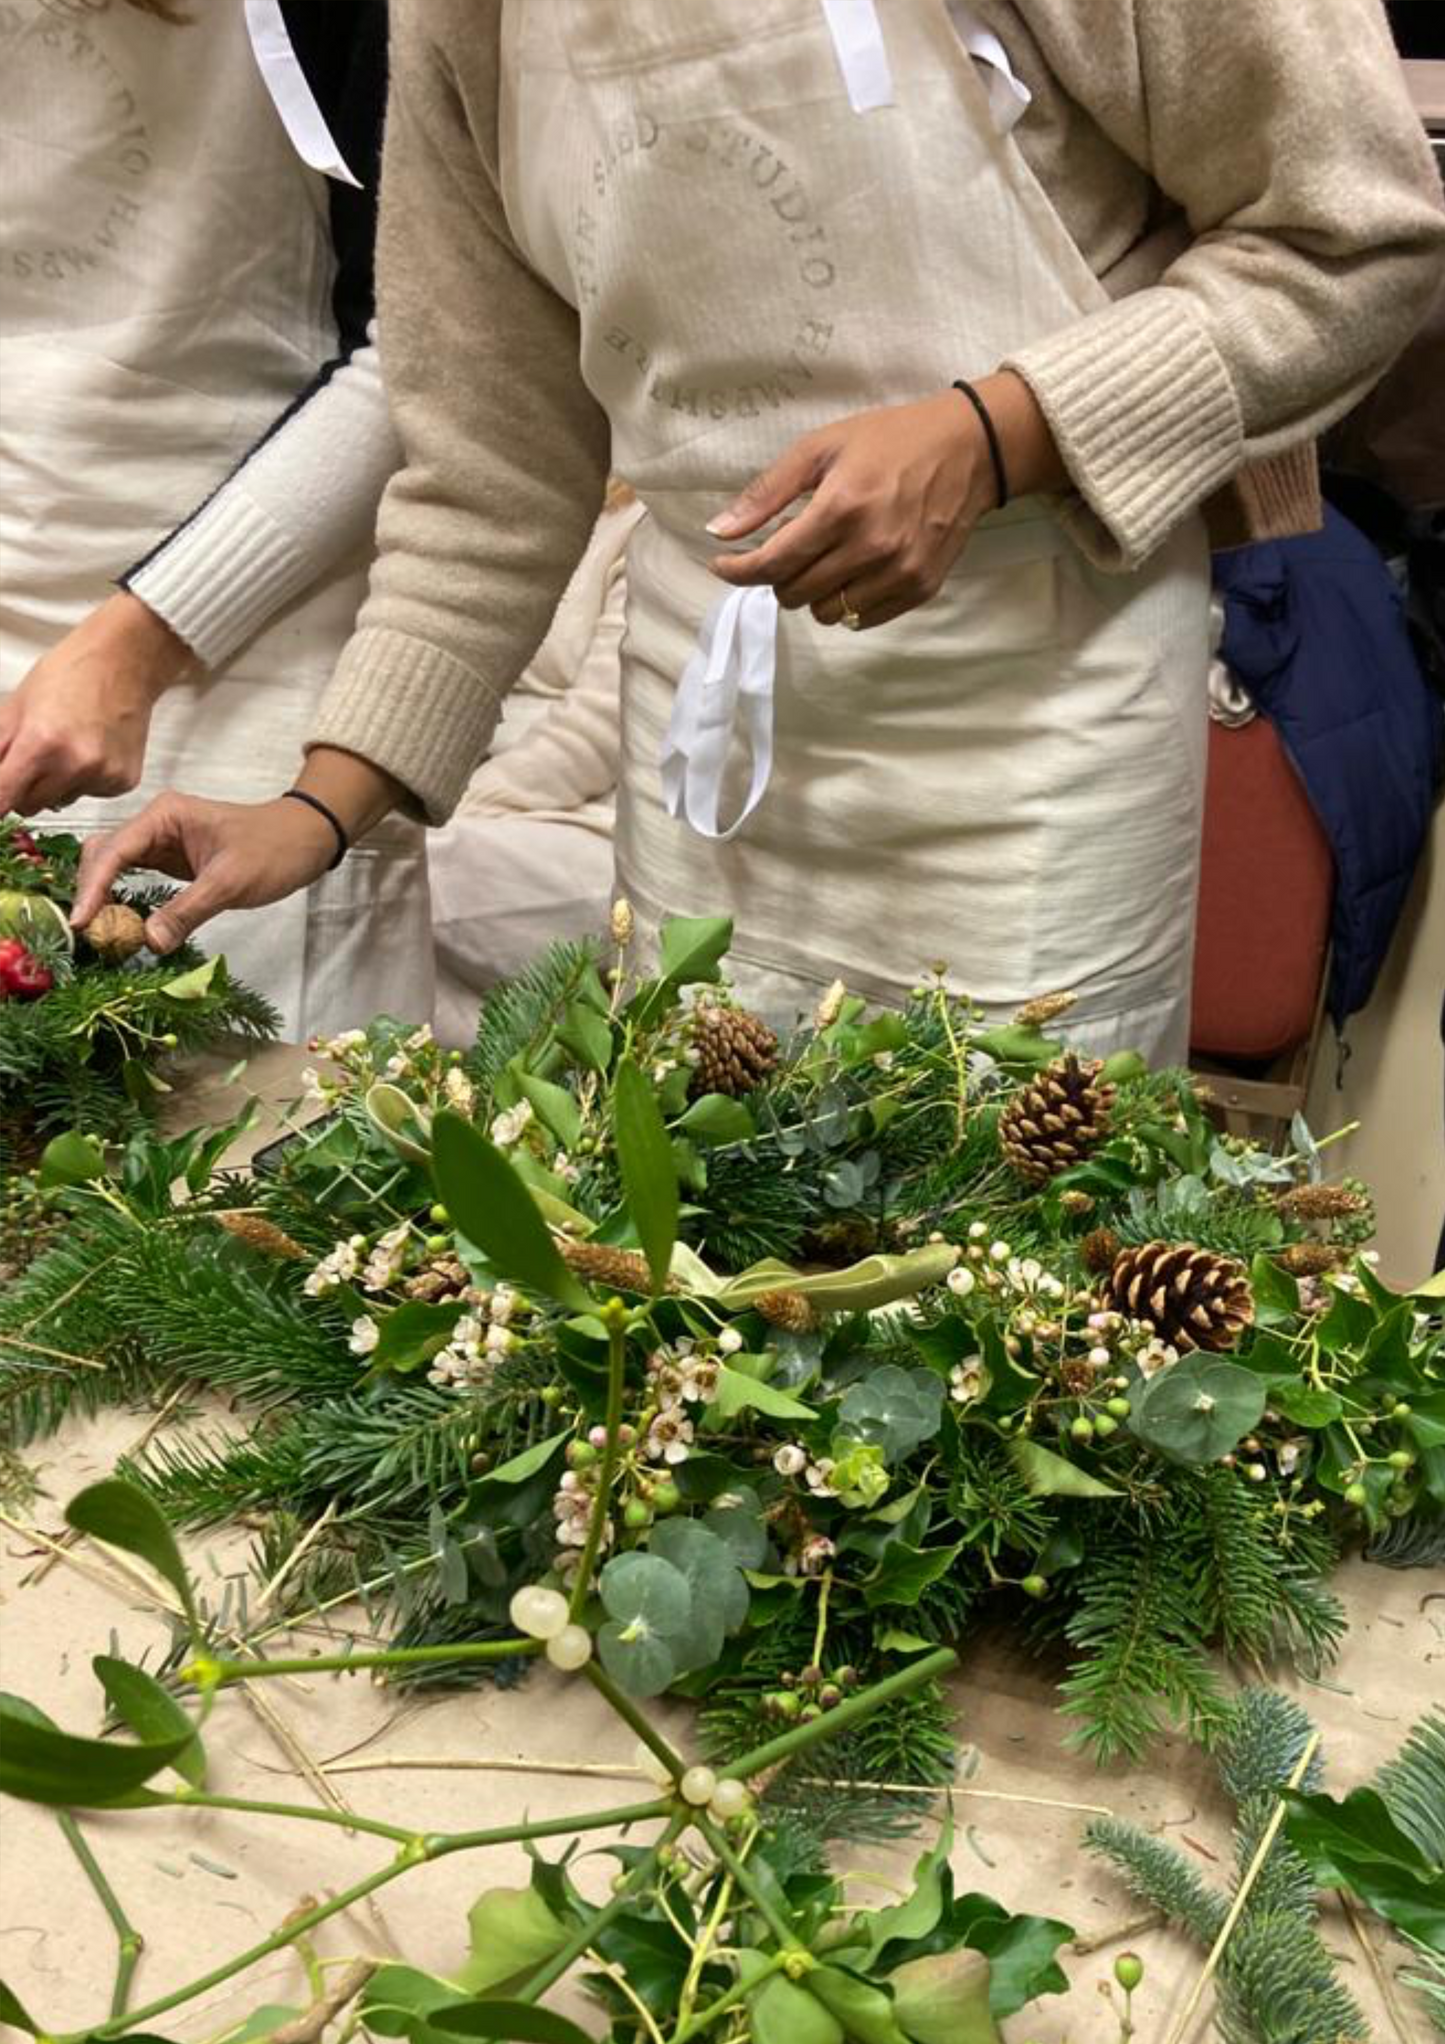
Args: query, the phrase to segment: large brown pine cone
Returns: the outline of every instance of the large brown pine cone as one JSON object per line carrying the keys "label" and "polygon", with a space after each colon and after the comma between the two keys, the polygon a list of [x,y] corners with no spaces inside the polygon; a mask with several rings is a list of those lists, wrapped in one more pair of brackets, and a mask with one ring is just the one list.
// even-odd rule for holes
{"label": "large brown pine cone", "polygon": [[1101,1065],[1070,1052],[1042,1071],[1012,1099],[999,1123],[999,1143],[1012,1168],[1028,1183],[1040,1185],[1089,1156],[1107,1137],[1116,1088],[1099,1081]]}
{"label": "large brown pine cone", "polygon": [[1237,1261],[1188,1243],[1155,1242],[1121,1252],[1106,1286],[1107,1305],[1151,1327],[1160,1338],[1180,1350],[1224,1351],[1233,1348],[1254,1319],[1254,1301],[1245,1267]]}
{"label": "large brown pine cone", "polygon": [[755,1091],[774,1071],[778,1062],[778,1040],[774,1032],[757,1017],[742,1009],[726,1006],[714,1001],[699,1002],[692,1014],[689,1033],[695,1059],[690,1091],[695,1099],[714,1092],[739,1099]]}

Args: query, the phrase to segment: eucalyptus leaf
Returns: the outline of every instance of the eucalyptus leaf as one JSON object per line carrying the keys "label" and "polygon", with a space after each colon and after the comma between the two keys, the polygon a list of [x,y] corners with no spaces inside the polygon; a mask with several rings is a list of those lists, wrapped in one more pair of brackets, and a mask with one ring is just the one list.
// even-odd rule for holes
{"label": "eucalyptus leaf", "polygon": [[614,1082],[613,1115],[617,1155],[627,1206],[646,1257],[656,1292],[665,1291],[678,1230],[679,1202],[676,1166],[662,1113],[651,1086],[630,1056],[619,1063]]}
{"label": "eucalyptus leaf", "polygon": [[1214,1461],[1230,1451],[1257,1425],[1265,1409],[1268,1395],[1265,1383],[1249,1369],[1215,1355],[1192,1353],[1163,1368],[1135,1399],[1130,1425],[1136,1436],[1171,1461],[1195,1466]]}
{"label": "eucalyptus leaf", "polygon": [[432,1167],[438,1191],[455,1225],[478,1247],[499,1273],[580,1313],[590,1312],[593,1302],[585,1289],[566,1267],[531,1195],[500,1150],[462,1117],[446,1109],[437,1115],[432,1131],[433,1151]]}
{"label": "eucalyptus leaf", "polygon": [[199,1632],[190,1578],[168,1522],[150,1497],[133,1484],[111,1477],[88,1487],[72,1498],[66,1509],[67,1522],[77,1530],[133,1553],[153,1567],[175,1590],[181,1602],[193,1637]]}
{"label": "eucalyptus leaf", "polygon": [[849,1387],[840,1402],[839,1428],[850,1437],[879,1447],[889,1463],[901,1461],[938,1432],[942,1422],[945,1390],[941,1379],[928,1369],[907,1370],[887,1363]]}

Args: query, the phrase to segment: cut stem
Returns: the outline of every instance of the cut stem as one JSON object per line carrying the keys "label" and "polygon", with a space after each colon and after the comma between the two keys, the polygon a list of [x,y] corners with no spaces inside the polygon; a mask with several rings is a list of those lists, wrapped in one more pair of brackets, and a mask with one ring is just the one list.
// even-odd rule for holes
{"label": "cut stem", "polygon": [[591,1914],[558,1951],[526,1983],[517,1998],[525,2002],[535,2002],[568,1971],[575,1961],[594,1945],[599,1935],[631,1906],[634,1896],[655,1873],[662,1850],[673,1842],[687,1825],[688,1815],[674,1811],[660,1839],[626,1877],[609,1903]]}
{"label": "cut stem", "polygon": [[445,1645],[310,1657],[253,1657],[236,1660],[198,1658],[181,1671],[183,1678],[204,1687],[219,1688],[234,1682],[270,1677],[335,1672],[344,1673],[370,1669],[393,1669],[453,1663],[490,1663],[515,1657],[534,1656],[542,1652],[543,1642],[532,1637],[498,1641]]}
{"label": "cut stem", "polygon": [[144,1937],[130,1921],[114,1890],[91,1850],[74,1816],[67,1810],[58,1813],[61,1832],[74,1853],[116,1933],[118,1945],[117,1967],[110,2012],[112,2020],[125,2015],[133,1978],[144,1946]]}
{"label": "cut stem", "polygon": [[571,1593],[569,1615],[570,1623],[578,1624],[586,1604],[608,1516],[611,1490],[617,1468],[625,1386],[626,1314],[620,1301],[612,1301],[603,1311],[609,1339],[608,1389],[605,1417],[606,1437],[587,1534]]}
{"label": "cut stem", "polygon": [[687,1765],[660,1732],[653,1726],[634,1700],[612,1680],[594,1657],[586,1663],[584,1672],[590,1683],[667,1769],[675,1782],[680,1780]]}
{"label": "cut stem", "polygon": [[695,1817],[697,1827],[738,1888],[761,1917],[771,1933],[786,1953],[802,1949],[792,1927],[779,1912],[744,1860],[733,1850],[722,1830],[704,1811],[698,1811]]}

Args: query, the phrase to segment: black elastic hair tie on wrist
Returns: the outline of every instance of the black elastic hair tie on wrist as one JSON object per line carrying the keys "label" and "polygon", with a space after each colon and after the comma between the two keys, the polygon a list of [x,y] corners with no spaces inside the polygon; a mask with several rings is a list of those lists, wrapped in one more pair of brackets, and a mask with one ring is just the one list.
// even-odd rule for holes
{"label": "black elastic hair tie on wrist", "polygon": [[307,792],[294,787],[285,791],[283,799],[293,799],[307,806],[327,822],[335,835],[337,842],[337,850],[327,869],[333,871],[339,867],[351,848],[350,840],[338,817],[323,800]]}
{"label": "black elastic hair tie on wrist", "polygon": [[952,387],[966,397],[976,412],[984,430],[995,475],[998,500],[996,509],[1003,510],[1011,499],[1007,471],[997,430],[985,402],[972,384],[960,378],[952,383]]}

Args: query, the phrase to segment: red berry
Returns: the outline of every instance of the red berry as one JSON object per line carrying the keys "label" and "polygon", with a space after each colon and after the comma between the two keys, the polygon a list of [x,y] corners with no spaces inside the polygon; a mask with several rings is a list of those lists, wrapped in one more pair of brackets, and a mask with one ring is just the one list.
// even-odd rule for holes
{"label": "red berry", "polygon": [[24,999],[38,998],[49,992],[54,984],[53,974],[18,938],[0,940],[0,990],[10,997]]}

